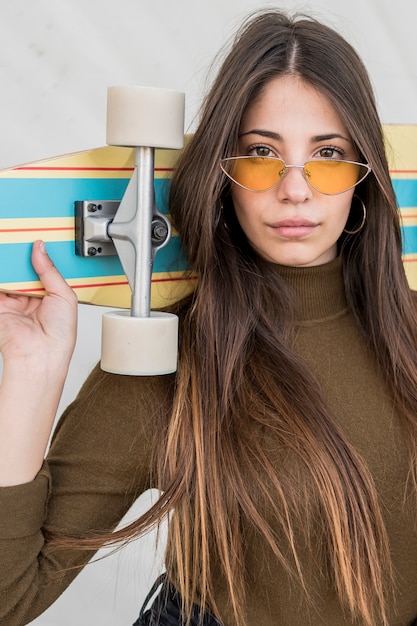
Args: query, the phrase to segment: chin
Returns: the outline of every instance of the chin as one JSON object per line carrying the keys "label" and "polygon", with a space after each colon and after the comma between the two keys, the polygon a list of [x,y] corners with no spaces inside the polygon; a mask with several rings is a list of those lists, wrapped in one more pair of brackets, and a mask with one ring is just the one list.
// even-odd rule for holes
{"label": "chin", "polygon": [[270,254],[266,251],[258,251],[258,254],[268,261],[272,263],[284,266],[297,267],[309,267],[323,265],[330,262],[336,258],[337,254],[337,248],[331,248],[333,249],[323,251],[316,254],[308,253],[291,254],[278,254],[272,250]]}

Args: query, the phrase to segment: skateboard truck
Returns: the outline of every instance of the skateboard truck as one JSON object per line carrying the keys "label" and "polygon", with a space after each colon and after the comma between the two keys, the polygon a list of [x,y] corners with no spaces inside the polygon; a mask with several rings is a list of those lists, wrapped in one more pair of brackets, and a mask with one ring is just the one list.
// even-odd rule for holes
{"label": "skateboard truck", "polygon": [[[114,200],[89,200],[87,201],[75,201],[75,219],[76,227],[75,246],[76,254],[81,257],[108,256],[114,256],[118,254],[110,234],[112,222],[121,203]],[[155,204],[151,227],[151,239],[154,254],[168,243],[171,235],[171,224],[164,215],[159,213]]]}
{"label": "skateboard truck", "polygon": [[77,212],[85,214],[82,221],[83,239],[77,245],[83,247],[82,255],[110,254],[113,246],[117,252],[132,291],[131,310],[106,312],[103,317],[101,366],[103,370],[119,374],[142,375],[168,374],[176,370],[177,356],[178,318],[173,314],[150,310],[150,301],[152,266],[157,251],[167,243],[171,234],[170,224],[166,217],[158,212],[155,201],[154,182],[154,148],[182,149],[184,137],[184,94],[169,90],[140,87],[110,87],[108,91],[107,110],[107,141],[108,145],[135,147],[135,169],[124,196],[118,207],[110,207],[104,202],[99,210],[92,201],[78,203]]}

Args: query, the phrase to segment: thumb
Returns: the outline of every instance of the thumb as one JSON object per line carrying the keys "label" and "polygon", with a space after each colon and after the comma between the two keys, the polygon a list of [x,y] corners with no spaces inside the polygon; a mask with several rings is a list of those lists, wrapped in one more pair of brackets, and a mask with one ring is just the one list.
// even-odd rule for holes
{"label": "thumb", "polygon": [[35,241],[33,245],[31,258],[33,266],[39,277],[45,289],[48,293],[64,296],[67,291],[72,291],[56,268],[48,254],[45,245],[43,241]]}

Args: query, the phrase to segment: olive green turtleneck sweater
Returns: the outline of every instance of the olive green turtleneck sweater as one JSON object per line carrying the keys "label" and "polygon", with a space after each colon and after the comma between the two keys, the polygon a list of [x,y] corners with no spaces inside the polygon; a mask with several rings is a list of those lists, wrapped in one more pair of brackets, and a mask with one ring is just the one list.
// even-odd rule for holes
{"label": "olive green turtleneck sweater", "polygon": [[[152,407],[172,384],[172,377],[140,379],[107,374],[96,368],[82,389],[76,402],[66,411],[57,429],[47,461],[36,479],[30,484],[0,489],[0,625],[16,626],[28,623],[49,606],[71,581],[76,572],[61,571],[86,557],[68,552],[38,560],[44,542],[42,528],[72,533],[92,528],[109,528],[117,523],[138,494],[149,487],[149,445],[152,429]],[[417,616],[417,544],[416,519],[411,505],[403,505],[403,498],[408,469],[407,455],[391,400],[375,367],[374,362],[347,309],[343,286],[341,265],[338,259],[326,265],[313,268],[279,268],[280,273],[293,286],[299,297],[295,349],[310,366],[322,389],[334,417],[368,466],[376,485],[390,542],[398,592],[396,607],[390,607],[390,626],[408,626]],[[308,602],[296,582],[290,581],[276,560],[257,537],[253,536],[246,553],[248,569],[253,574],[248,586],[247,610],[250,626],[341,626],[352,624],[341,608],[328,578],[307,555],[303,566],[312,601]],[[224,588],[219,584],[218,599],[225,612],[225,626],[235,626],[228,614]],[[273,455],[274,441],[270,441],[267,447]]]}

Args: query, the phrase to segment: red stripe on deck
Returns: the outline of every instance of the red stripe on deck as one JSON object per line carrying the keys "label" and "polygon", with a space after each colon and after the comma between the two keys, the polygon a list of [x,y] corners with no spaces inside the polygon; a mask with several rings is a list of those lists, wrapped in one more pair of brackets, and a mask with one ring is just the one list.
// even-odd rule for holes
{"label": "red stripe on deck", "polygon": [[[128,280],[124,281],[111,282],[99,283],[95,283],[74,285],[70,285],[72,289],[94,288],[101,287],[106,287],[123,286],[128,285]],[[169,278],[153,279],[151,283],[174,282],[178,282],[188,280],[188,278],[184,277],[176,277],[174,278]],[[31,293],[42,292],[46,291],[40,287],[36,288],[19,289],[13,290],[21,293]],[[195,280],[195,278],[192,279]]]}
{"label": "red stripe on deck", "polygon": [[[111,172],[111,171],[118,172],[132,171],[135,169],[132,167],[122,167],[118,168],[112,167],[58,167],[38,166],[34,167],[28,166],[18,167],[13,170],[23,171],[67,171],[71,172],[72,171],[76,172],[83,171],[95,171],[102,172],[100,171]],[[173,172],[175,168],[155,168],[154,171],[159,172]]]}
{"label": "red stripe on deck", "polygon": [[415,169],[407,170],[409,169],[402,169],[398,170],[397,169],[393,170],[390,170],[390,174],[417,174],[417,170]]}
{"label": "red stripe on deck", "polygon": [[0,229],[0,233],[14,233],[35,232],[47,232],[70,231],[74,231],[74,227],[72,226],[70,227],[57,227],[23,228]]}
{"label": "red stripe on deck", "polygon": [[[128,280],[125,281],[113,282],[89,284],[69,285],[74,289],[90,288],[99,287],[107,287],[128,285]],[[188,280],[187,278],[183,277],[176,277],[174,278],[168,278],[152,279],[152,283],[174,282],[178,282]]]}

